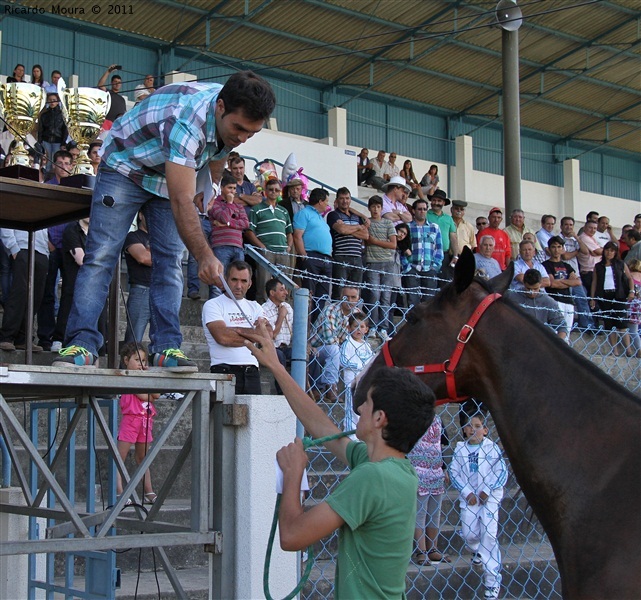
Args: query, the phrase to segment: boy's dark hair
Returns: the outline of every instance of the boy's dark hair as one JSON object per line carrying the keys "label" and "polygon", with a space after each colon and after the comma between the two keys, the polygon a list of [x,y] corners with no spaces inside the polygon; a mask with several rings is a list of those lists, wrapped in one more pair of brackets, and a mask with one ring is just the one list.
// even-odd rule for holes
{"label": "boy's dark hair", "polygon": [[146,348],[143,344],[132,341],[124,344],[121,348],[120,352],[120,356],[122,363],[126,359],[136,355],[140,352],[145,354],[145,356],[149,356]]}
{"label": "boy's dark hair", "polygon": [[475,418],[479,419],[483,425],[483,426],[487,428],[487,415],[480,411],[476,412],[470,416],[468,422],[463,425],[464,426],[470,426],[471,422],[472,419]]}
{"label": "boy's dark hair", "polygon": [[223,101],[224,105],[223,119],[227,114],[241,111],[249,119],[254,121],[265,120],[269,117],[275,108],[276,100],[275,95],[269,83],[261,77],[250,71],[242,71],[231,76],[218,94],[218,99]]}
{"label": "boy's dark hair", "polygon": [[368,201],[368,208],[370,208],[374,205],[378,205],[383,206],[383,200],[380,196],[376,195],[373,195]]}
{"label": "boy's dark hair", "polygon": [[265,290],[267,298],[269,298],[270,294],[271,291],[275,290],[277,286],[280,282],[280,280],[276,278],[271,278],[273,279],[268,280],[265,285]]}
{"label": "boy's dark hair", "polygon": [[90,154],[94,147],[102,147],[103,143],[101,142],[95,141],[97,142],[93,142],[89,145],[88,152]]}
{"label": "boy's dark hair", "polygon": [[236,179],[229,173],[225,172],[224,172],[221,179],[221,185],[220,183],[221,188],[231,184],[237,185]]}
{"label": "boy's dark hair", "polygon": [[58,158],[67,158],[72,161],[73,161],[73,157],[71,153],[66,150],[59,150],[54,153],[54,154],[52,158],[52,162],[55,163]]}
{"label": "boy's dark hair", "polygon": [[529,285],[535,285],[541,282],[542,277],[540,272],[536,269],[529,269],[524,272],[523,279],[523,283]]}
{"label": "boy's dark hair", "polygon": [[115,81],[122,81],[122,77],[119,75],[116,74],[111,77],[111,81],[112,83]]}
{"label": "boy's dark hair", "polygon": [[322,188],[314,188],[310,193],[308,202],[311,207],[326,199],[329,195],[328,191]]}
{"label": "boy's dark hair", "polygon": [[415,375],[406,369],[385,367],[379,369],[374,375],[371,384],[370,391],[373,404],[373,410],[383,410],[387,416],[388,422],[382,433],[383,438],[389,446],[405,454],[409,453],[416,443],[425,433],[433,421],[435,396],[432,390]]}
{"label": "boy's dark hair", "polygon": [[51,79],[53,79],[53,76],[57,74],[61,76],[62,76],[62,73],[58,70],[53,70],[51,73]]}
{"label": "boy's dark hair", "polygon": [[252,268],[247,262],[240,260],[236,260],[228,264],[225,269],[225,278],[228,278],[230,274],[232,268],[238,270],[236,271],[248,270],[250,278],[251,279],[253,272]]}
{"label": "boy's dark hair", "polygon": [[560,244],[558,245],[564,246],[565,243],[563,239],[559,236],[552,236],[548,241],[548,248],[552,246],[550,245],[556,244]]}
{"label": "boy's dark hair", "polygon": [[348,324],[350,327],[355,325],[360,322],[365,323],[369,330],[370,327],[370,322],[368,318],[364,313],[360,312],[354,312],[350,314],[348,320]]}

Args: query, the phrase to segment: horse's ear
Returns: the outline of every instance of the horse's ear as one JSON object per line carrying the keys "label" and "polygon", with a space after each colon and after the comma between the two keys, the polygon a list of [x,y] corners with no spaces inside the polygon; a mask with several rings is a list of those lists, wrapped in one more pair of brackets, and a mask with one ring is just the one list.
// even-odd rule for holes
{"label": "horse's ear", "polygon": [[475,269],[475,262],[473,254],[469,247],[465,246],[459,257],[454,270],[454,287],[459,294],[468,288],[473,281]]}
{"label": "horse's ear", "polygon": [[514,277],[514,262],[512,261],[501,274],[496,276],[490,280],[489,279],[489,284],[492,290],[503,295],[510,285]]}

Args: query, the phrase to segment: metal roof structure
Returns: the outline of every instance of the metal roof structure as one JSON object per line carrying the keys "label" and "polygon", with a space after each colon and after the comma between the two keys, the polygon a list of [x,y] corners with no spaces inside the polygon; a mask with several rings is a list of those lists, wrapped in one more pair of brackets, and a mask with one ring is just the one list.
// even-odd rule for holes
{"label": "metal roof structure", "polygon": [[[132,41],[167,52],[175,49],[192,56],[184,61],[183,69],[189,71],[189,62],[195,58],[234,69],[251,68],[265,74],[297,81],[350,96],[343,106],[358,97],[387,102],[404,101],[450,116],[492,121],[501,119],[501,31],[495,25],[495,1],[447,0],[139,0],[122,6],[122,12],[110,14],[109,5],[85,0],[60,0],[58,20],[65,19],[67,26],[86,30],[98,25],[102,31],[131,37]],[[638,0],[531,0],[520,2],[524,22],[519,30],[521,113],[521,125],[564,142],[578,141],[637,153],[641,151],[641,8]],[[38,0],[1,1],[1,5],[19,7],[38,7]]]}

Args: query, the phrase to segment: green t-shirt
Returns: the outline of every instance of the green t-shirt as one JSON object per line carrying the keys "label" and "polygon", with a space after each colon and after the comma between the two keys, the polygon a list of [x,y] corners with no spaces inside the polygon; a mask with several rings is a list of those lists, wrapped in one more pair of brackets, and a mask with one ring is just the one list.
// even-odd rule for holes
{"label": "green t-shirt", "polygon": [[448,253],[450,246],[450,240],[449,233],[457,233],[456,225],[450,215],[443,213],[439,216],[431,209],[427,212],[427,221],[430,223],[437,224],[441,231],[442,236],[443,252]]}
{"label": "green t-shirt", "polygon": [[366,445],[362,443],[352,442],[347,446],[347,459],[352,472],[329,497],[326,502],[346,522],[339,531],[338,560],[335,582],[335,598],[340,600],[365,599],[405,599],[405,578],[412,551],[416,512],[417,476],[408,459],[389,458],[378,462],[369,462]]}

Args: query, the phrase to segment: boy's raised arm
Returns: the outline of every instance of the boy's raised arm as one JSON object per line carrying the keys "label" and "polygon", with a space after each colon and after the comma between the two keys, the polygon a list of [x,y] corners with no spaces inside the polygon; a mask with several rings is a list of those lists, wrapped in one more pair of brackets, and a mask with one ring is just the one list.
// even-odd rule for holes
{"label": "boy's raised arm", "polygon": [[[278,382],[292,410],[310,435],[315,438],[341,433],[340,429],[335,425],[318,405],[305,393],[281,364],[278,359],[274,345],[268,330],[262,322],[254,331],[248,330],[239,333],[247,339],[246,345],[252,353],[262,365],[270,369]],[[325,446],[340,460],[347,464],[346,449],[349,442],[348,438],[341,438],[335,441],[326,443]]]}

